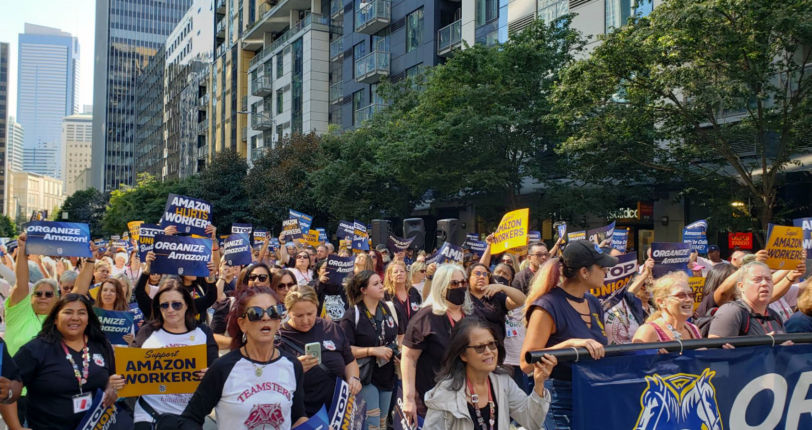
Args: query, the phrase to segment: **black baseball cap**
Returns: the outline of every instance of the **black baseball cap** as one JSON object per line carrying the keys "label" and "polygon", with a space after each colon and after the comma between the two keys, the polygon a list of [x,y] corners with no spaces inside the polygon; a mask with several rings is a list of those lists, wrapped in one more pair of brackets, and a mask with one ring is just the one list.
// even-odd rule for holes
{"label": "black baseball cap", "polygon": [[598,245],[586,240],[581,240],[570,243],[563,252],[563,261],[565,266],[569,268],[576,269],[587,267],[597,264],[602,267],[612,267],[618,264],[618,259],[604,252]]}
{"label": "black baseball cap", "polygon": [[708,253],[713,252],[720,252],[720,249],[718,245],[709,245],[708,248]]}

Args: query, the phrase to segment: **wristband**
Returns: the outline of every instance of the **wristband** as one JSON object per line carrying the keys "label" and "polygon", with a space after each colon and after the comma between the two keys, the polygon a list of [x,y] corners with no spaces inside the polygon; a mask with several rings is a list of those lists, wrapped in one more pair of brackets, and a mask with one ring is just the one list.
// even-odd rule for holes
{"label": "wristband", "polygon": [[429,281],[433,280],[433,275],[426,275],[426,277]]}
{"label": "wristband", "polygon": [[360,378],[356,376],[353,376],[349,379],[354,380],[356,380],[360,382]]}
{"label": "wristband", "polygon": [[212,248],[212,251],[219,251],[220,247],[219,249],[219,245],[217,248]]}

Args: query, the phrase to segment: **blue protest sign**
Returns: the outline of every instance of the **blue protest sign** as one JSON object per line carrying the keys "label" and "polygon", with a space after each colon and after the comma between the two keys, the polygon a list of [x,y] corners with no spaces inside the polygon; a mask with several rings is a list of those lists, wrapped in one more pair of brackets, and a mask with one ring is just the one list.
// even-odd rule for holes
{"label": "blue protest sign", "polygon": [[634,355],[581,361],[573,364],[572,410],[590,412],[573,414],[573,429],[732,429],[812,429],[808,395],[812,382],[809,365],[812,360],[812,345],[774,346],[740,347],[732,350],[718,349],[687,351],[683,353]]}
{"label": "blue protest sign", "polygon": [[24,229],[27,234],[26,253],[30,255],[40,255],[74,257],[81,257],[88,258],[92,256],[90,248],[90,230],[88,224],[44,221],[32,221],[24,224]]}
{"label": "blue protest sign", "polygon": [[128,345],[123,336],[133,333],[134,313],[130,311],[110,311],[94,307],[94,312],[97,316],[102,326],[102,330],[105,334],[109,342],[113,345]]}
{"label": "blue protest sign", "polygon": [[392,253],[401,252],[407,250],[413,241],[414,241],[415,237],[411,237],[407,239],[404,239],[390,234],[387,243],[387,247]]}
{"label": "blue protest sign", "polygon": [[330,282],[335,285],[342,285],[346,283],[347,279],[353,275],[354,261],[354,257],[340,257],[334,254],[330,254],[327,258],[326,264],[326,268]]}
{"label": "blue protest sign", "polygon": [[164,229],[155,224],[141,224],[139,228],[139,234],[138,247],[139,257],[141,261],[145,261],[147,253],[153,250],[155,235],[164,235]]}
{"label": "blue protest sign", "polygon": [[269,242],[269,247],[270,247],[275,250],[277,250],[279,249],[281,245],[278,238],[271,238],[271,239]]}
{"label": "blue protest sign", "polygon": [[686,229],[700,229],[706,232],[708,228],[708,224],[706,220],[700,220],[683,227]]}
{"label": "blue protest sign", "polygon": [[342,378],[337,378],[334,393],[333,400],[328,413],[329,425],[334,429],[349,429],[356,430],[365,428],[366,407],[365,403],[362,399],[358,399],[350,393],[348,384]]}
{"label": "blue protest sign", "polygon": [[394,430],[421,430],[423,427],[424,419],[418,415],[417,418],[417,422],[413,426],[407,419],[405,414],[403,411],[403,394],[401,388],[397,386],[396,403],[393,409],[393,426]]}
{"label": "blue protest sign", "polygon": [[437,252],[426,258],[426,264],[430,264],[434,263],[438,264],[451,263],[462,264],[464,257],[463,249],[459,246],[448,243],[450,242],[445,242]]}
{"label": "blue protest sign", "polygon": [[801,227],[803,230],[803,246],[806,251],[808,255],[807,257],[808,259],[812,258],[812,218],[801,218],[792,220],[795,227]]}
{"label": "blue protest sign", "polygon": [[252,224],[248,223],[232,223],[231,234],[240,234],[245,233],[250,237],[253,229]]}
{"label": "blue protest sign", "polygon": [[299,224],[302,230],[302,231],[306,232],[310,230],[311,224],[312,226],[313,217],[309,215],[289,209],[289,214],[290,218],[294,218],[299,220]]}
{"label": "blue protest sign", "polygon": [[479,240],[479,235],[475,233],[470,233],[466,234],[466,240],[469,241],[475,241]]}
{"label": "blue protest sign", "polygon": [[263,242],[266,237],[267,237],[268,233],[267,229],[263,228],[257,228],[253,230],[253,238],[255,242]]}
{"label": "blue protest sign", "polygon": [[530,243],[535,242],[540,242],[541,240],[541,235],[540,231],[529,231],[528,234],[528,240]]}
{"label": "blue protest sign", "polygon": [[557,230],[559,238],[563,238],[566,237],[567,231],[567,225],[564,223],[557,225]]}
{"label": "blue protest sign", "polygon": [[586,240],[587,235],[587,231],[579,231],[575,232],[567,233],[567,242],[571,242],[581,240]]}
{"label": "blue protest sign", "polygon": [[355,221],[354,224],[354,231],[353,236],[352,247],[354,250],[358,250],[369,251],[369,245],[368,240],[367,227],[362,223]]}
{"label": "blue protest sign", "polygon": [[319,242],[324,243],[328,242],[329,241],[327,233],[325,229],[323,228],[316,228],[315,230],[319,232]]}
{"label": "blue protest sign", "polygon": [[321,406],[323,407],[313,416],[309,417],[307,421],[293,428],[292,430],[328,430],[329,424],[328,425],[329,418],[325,406]]}
{"label": "blue protest sign", "polygon": [[85,414],[76,430],[115,430],[132,429],[133,425],[133,421],[129,414],[119,408],[114,404],[108,407],[104,407],[102,402],[103,398],[103,390],[97,389],[93,396],[92,401],[89,408]]}
{"label": "blue protest sign", "polygon": [[290,241],[297,239],[301,239],[303,236],[303,231],[301,227],[298,219],[293,218],[283,221],[283,228],[282,232],[284,236],[285,240]]}
{"label": "blue protest sign", "polygon": [[169,194],[165,210],[159,224],[161,227],[176,226],[179,233],[195,234],[202,236],[206,235],[205,229],[211,222],[212,207],[207,201],[174,194]]}
{"label": "blue protest sign", "polygon": [[613,234],[611,241],[611,247],[622,252],[626,252],[627,247],[628,243],[629,230],[625,229],[616,229]]}
{"label": "blue protest sign", "polygon": [[207,265],[211,258],[212,252],[212,240],[178,236],[156,235],[154,239],[154,247],[155,259],[151,265],[151,272],[158,274],[172,274],[205,277],[209,276]]}
{"label": "blue protest sign", "polygon": [[133,324],[135,329],[136,335],[141,325],[144,321],[144,314],[139,307],[137,303],[130,303],[129,306],[131,311],[133,315]]}
{"label": "blue protest sign", "polygon": [[225,240],[223,248],[223,257],[229,266],[239,266],[251,264],[252,260],[252,256],[251,247],[248,234],[232,234]]}
{"label": "blue protest sign", "polygon": [[683,230],[683,243],[689,244],[691,248],[701,254],[707,254],[708,245],[708,241],[706,231],[698,228],[690,229],[687,228]]}
{"label": "blue protest sign", "polygon": [[485,241],[473,240],[469,240],[466,242],[469,247],[472,254],[475,254],[481,256],[483,255],[487,248],[487,242]]}
{"label": "blue protest sign", "polygon": [[590,293],[599,298],[602,302],[617,291],[629,284],[638,271],[637,254],[635,251],[630,253],[618,256],[618,264],[608,269],[605,275],[603,288],[589,290]]}
{"label": "blue protest sign", "polygon": [[590,241],[597,244],[601,244],[605,239],[611,239],[614,233],[615,227],[615,222],[613,221],[612,223],[606,226],[601,227],[594,229],[589,229],[587,233],[588,237]]}
{"label": "blue protest sign", "polygon": [[677,271],[683,271],[690,275],[687,267],[690,255],[692,249],[690,244],[684,243],[677,243],[655,242],[651,244],[652,253],[652,257],[655,263],[652,272],[654,278],[658,278],[670,272]]}
{"label": "blue protest sign", "polygon": [[337,235],[340,240],[344,240],[348,237],[352,237],[354,234],[354,223],[352,222],[340,220],[338,226]]}

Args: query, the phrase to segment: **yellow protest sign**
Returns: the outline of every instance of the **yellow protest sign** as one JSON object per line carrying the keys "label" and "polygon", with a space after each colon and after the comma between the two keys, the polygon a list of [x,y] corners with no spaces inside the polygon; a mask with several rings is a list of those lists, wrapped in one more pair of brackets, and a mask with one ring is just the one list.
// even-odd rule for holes
{"label": "yellow protest sign", "polygon": [[154,394],[180,394],[193,393],[199,384],[199,380],[194,373],[208,367],[206,349],[206,344],[190,346],[152,349],[119,347],[115,347],[115,357],[116,371],[124,377],[126,386],[118,392],[119,397],[129,397]]}
{"label": "yellow protest sign", "polygon": [[693,308],[695,312],[701,302],[702,302],[704,295],[705,277],[689,277],[689,284],[694,294],[694,304]]}
{"label": "yellow protest sign", "polygon": [[90,289],[89,288],[88,295],[95,300],[97,298],[97,294],[99,290],[101,287],[101,285],[98,286]]}
{"label": "yellow protest sign", "polygon": [[339,249],[351,249],[351,241],[349,240],[340,240],[340,244]]}
{"label": "yellow protest sign", "polygon": [[507,253],[518,257],[527,255],[529,246],[521,246],[523,247],[513,248],[506,251]]}
{"label": "yellow protest sign", "polygon": [[794,270],[803,260],[803,231],[802,227],[779,226],[774,225],[767,243],[766,249],[768,256],[766,263],[771,269],[778,270]]}
{"label": "yellow protest sign", "polygon": [[130,235],[131,238],[137,242],[138,243],[140,226],[145,222],[143,221],[132,221],[127,223],[128,228]]}
{"label": "yellow protest sign", "polygon": [[310,229],[306,235],[304,235],[304,241],[309,245],[315,247],[317,247],[322,244],[319,240],[319,231]]}
{"label": "yellow protest sign", "polygon": [[506,214],[503,218],[494,234],[494,243],[492,247],[492,252],[495,253],[503,252],[514,248],[525,247],[528,243],[528,233],[529,209],[526,208],[513,211]]}

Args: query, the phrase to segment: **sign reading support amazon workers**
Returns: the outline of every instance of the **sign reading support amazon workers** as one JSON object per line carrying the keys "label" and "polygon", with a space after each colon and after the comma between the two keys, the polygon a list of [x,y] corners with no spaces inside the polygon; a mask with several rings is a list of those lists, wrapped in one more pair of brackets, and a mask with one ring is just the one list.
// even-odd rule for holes
{"label": "sign reading support amazon workers", "polygon": [[238,266],[251,264],[252,258],[251,247],[248,234],[231,234],[226,240],[223,247],[224,253],[223,257],[229,266]]}
{"label": "sign reading support amazon workers", "polygon": [[673,243],[655,242],[651,244],[652,252],[652,257],[655,263],[652,273],[654,278],[658,278],[670,272],[676,271],[680,271],[688,273],[688,264],[692,248],[690,244],[686,243]]}
{"label": "sign reading support amazon workers", "polygon": [[302,238],[303,236],[302,230],[298,221],[300,220],[293,218],[283,221],[283,230],[282,232],[286,240],[293,240]]}
{"label": "sign reading support amazon workers", "polygon": [[33,221],[23,225],[27,234],[26,251],[28,255],[45,255],[88,258],[92,256],[90,248],[90,230],[88,224],[44,221]]}
{"label": "sign reading support amazon workers", "polygon": [[503,218],[494,234],[493,253],[499,253],[514,248],[522,247],[528,245],[528,233],[529,209],[526,208],[513,211],[506,214]]}
{"label": "sign reading support amazon workers", "polygon": [[179,233],[195,234],[202,236],[206,235],[205,229],[211,222],[212,207],[207,201],[174,194],[169,194],[165,210],[160,223],[160,227],[176,226]]}
{"label": "sign reading support amazon workers", "polygon": [[151,349],[139,348],[129,348],[115,347],[115,362],[117,372],[125,378],[125,386],[118,393],[119,397],[131,397],[143,395],[174,394],[184,394],[193,393],[200,382],[195,372],[208,367],[206,349],[206,344],[190,346]]}
{"label": "sign reading support amazon workers", "polygon": [[154,241],[155,235],[164,235],[164,230],[157,225],[151,224],[141,224],[139,228],[138,251],[140,260],[145,262],[146,255],[149,251],[153,251]]}
{"label": "sign reading support amazon workers", "polygon": [[209,273],[207,265],[212,255],[212,241],[208,239],[203,239],[188,237],[160,235],[156,235],[154,245],[155,260],[151,263],[151,273],[208,277]]}
{"label": "sign reading support amazon workers", "polygon": [[768,256],[766,263],[771,269],[778,270],[793,270],[804,260],[803,251],[803,231],[802,227],[793,227],[772,225],[766,249]]}

